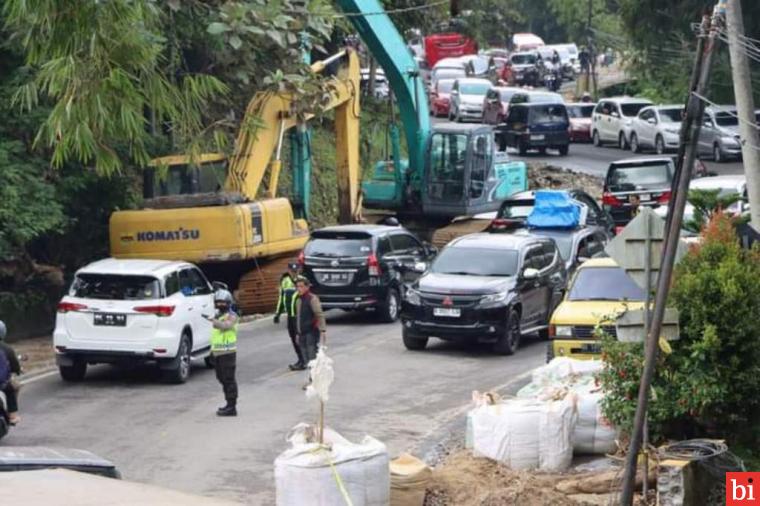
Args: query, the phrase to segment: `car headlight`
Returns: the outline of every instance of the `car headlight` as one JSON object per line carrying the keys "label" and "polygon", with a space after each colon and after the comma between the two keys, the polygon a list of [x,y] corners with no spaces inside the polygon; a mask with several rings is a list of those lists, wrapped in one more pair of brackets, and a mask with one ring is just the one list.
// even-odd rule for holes
{"label": "car headlight", "polygon": [[633,122],[631,119],[627,119],[626,121],[625,119],[625,126],[631,126]]}
{"label": "car headlight", "polygon": [[555,327],[555,336],[558,337],[572,337],[573,333],[572,332],[572,326],[562,325],[558,325],[556,326]]}
{"label": "car headlight", "polygon": [[418,306],[422,304],[421,299],[419,292],[411,288],[406,291],[405,298],[406,302],[412,305]]}
{"label": "car headlight", "polygon": [[502,293],[491,294],[481,297],[479,304],[482,307],[495,306],[502,305],[507,300],[508,296],[508,292],[500,292]]}
{"label": "car headlight", "polygon": [[665,128],[664,131],[666,133],[675,135],[680,133],[679,129],[675,128]]}

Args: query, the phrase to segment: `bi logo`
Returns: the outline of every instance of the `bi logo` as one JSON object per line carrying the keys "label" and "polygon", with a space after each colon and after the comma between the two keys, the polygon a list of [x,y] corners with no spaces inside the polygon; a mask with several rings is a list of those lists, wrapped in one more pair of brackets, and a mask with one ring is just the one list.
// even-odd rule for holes
{"label": "bi logo", "polygon": [[760,472],[728,472],[726,475],[726,506],[752,506],[756,505],[760,506]]}

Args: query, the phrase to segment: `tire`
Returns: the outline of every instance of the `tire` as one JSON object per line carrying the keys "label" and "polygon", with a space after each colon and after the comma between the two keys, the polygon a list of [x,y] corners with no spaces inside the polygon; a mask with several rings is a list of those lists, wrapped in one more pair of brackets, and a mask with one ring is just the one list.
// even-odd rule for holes
{"label": "tire", "polygon": [[721,149],[719,144],[715,143],[713,147],[713,158],[716,163],[724,163],[725,161],[725,157],[724,157]]}
{"label": "tire", "polygon": [[425,349],[427,345],[429,338],[425,337],[414,336],[410,335],[406,328],[402,328],[402,335],[403,343],[406,349],[412,351],[420,351]]}
{"label": "tire", "polygon": [[558,146],[559,155],[562,156],[567,156],[569,153],[569,145]]}
{"label": "tire", "polygon": [[658,155],[662,155],[665,154],[666,149],[665,148],[665,144],[663,139],[661,135],[657,135],[655,141],[655,150]]}
{"label": "tire", "polygon": [[82,361],[77,361],[75,360],[72,366],[59,366],[59,372],[62,379],[67,382],[81,382],[85,378],[87,367],[87,363]]}
{"label": "tire", "polygon": [[540,340],[545,341],[549,340],[550,336],[549,335],[549,329],[547,328],[543,328],[545,329],[539,330],[538,335]]}
{"label": "tire", "polygon": [[624,150],[628,149],[629,145],[627,141],[623,132],[620,132],[618,138],[618,147],[619,149]]}
{"label": "tire", "polygon": [[378,307],[379,315],[382,322],[389,323],[393,323],[398,319],[400,310],[400,298],[398,290],[394,288],[390,288],[386,296],[386,300]]}
{"label": "tire", "polygon": [[631,135],[630,146],[631,151],[635,153],[640,153],[641,151],[641,147],[638,141],[638,139],[637,135],[634,131]]}
{"label": "tire", "polygon": [[548,341],[547,345],[546,356],[546,363],[548,363],[552,361],[555,357],[553,347],[553,343]]}
{"label": "tire", "polygon": [[513,308],[509,313],[506,323],[506,327],[504,332],[499,338],[493,348],[496,353],[502,355],[513,355],[519,347],[520,337],[520,317],[518,312]]}
{"label": "tire", "polygon": [[519,154],[521,156],[526,156],[527,154],[528,149],[527,145],[524,144],[526,143],[520,142],[518,146]]}
{"label": "tire", "polygon": [[538,150],[540,155],[545,155],[547,151],[546,147],[540,147]]}
{"label": "tire", "polygon": [[215,367],[213,356],[209,354],[209,355],[204,358],[204,363],[207,369],[214,369]]}
{"label": "tire", "polygon": [[183,334],[181,338],[176,357],[173,359],[172,368],[163,371],[164,377],[167,382],[178,384],[186,383],[190,375],[191,345],[190,338],[187,334]]}
{"label": "tire", "polygon": [[602,143],[601,139],[597,130],[594,130],[592,136],[592,142],[595,147],[602,147]]}

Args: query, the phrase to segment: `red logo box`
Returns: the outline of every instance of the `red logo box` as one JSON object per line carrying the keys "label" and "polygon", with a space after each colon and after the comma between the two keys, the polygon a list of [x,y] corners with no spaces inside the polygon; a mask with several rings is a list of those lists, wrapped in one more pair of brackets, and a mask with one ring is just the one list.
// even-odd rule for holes
{"label": "red logo box", "polygon": [[728,472],[726,475],[726,506],[760,506],[760,472]]}

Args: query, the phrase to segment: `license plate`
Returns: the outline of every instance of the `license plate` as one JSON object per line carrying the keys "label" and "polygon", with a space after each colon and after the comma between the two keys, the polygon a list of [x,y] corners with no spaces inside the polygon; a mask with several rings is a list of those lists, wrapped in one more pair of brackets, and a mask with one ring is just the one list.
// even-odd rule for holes
{"label": "license plate", "polygon": [[461,309],[457,308],[434,308],[433,312],[434,316],[447,317],[461,317]]}
{"label": "license plate", "polygon": [[599,344],[594,344],[586,343],[581,346],[581,352],[586,353],[601,353],[601,345]]}
{"label": "license plate", "polygon": [[[651,199],[651,196],[652,195],[644,193],[646,194],[641,194],[637,195],[641,202],[648,201]],[[631,195],[633,196],[629,197],[629,201],[630,200],[635,196]]]}
{"label": "license plate", "polygon": [[126,326],[126,314],[100,313],[94,313],[94,325],[99,326],[116,326],[121,327]]}
{"label": "license plate", "polygon": [[543,135],[531,135],[530,138],[530,140],[544,140],[545,138],[545,136]]}

